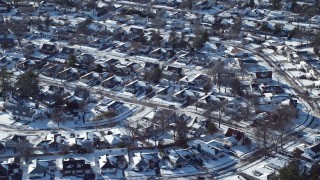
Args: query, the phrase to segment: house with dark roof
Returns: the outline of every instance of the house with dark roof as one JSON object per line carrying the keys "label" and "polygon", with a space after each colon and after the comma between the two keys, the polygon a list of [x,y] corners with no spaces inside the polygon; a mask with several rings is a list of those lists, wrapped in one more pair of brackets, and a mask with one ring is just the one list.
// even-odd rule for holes
{"label": "house with dark roof", "polygon": [[134,94],[140,94],[147,91],[149,88],[149,87],[145,82],[137,80],[134,81],[130,83],[125,86],[125,91],[130,92]]}
{"label": "house with dark roof", "polygon": [[272,71],[258,71],[252,74],[251,75],[251,82],[256,83],[267,83],[272,81]]}
{"label": "house with dark roof", "polygon": [[228,139],[224,139],[225,142],[223,143],[228,144],[232,144],[232,145],[235,143],[231,142],[231,143],[228,141],[234,141],[232,140],[234,139],[236,140],[236,144],[238,145],[242,145],[244,144],[246,139],[248,138],[246,134],[243,132],[230,128],[229,127],[225,135],[227,137],[232,137],[233,139]]}
{"label": "house with dark roof", "polygon": [[5,140],[5,146],[8,148],[15,148],[13,149],[17,148],[17,146],[24,142],[25,141],[26,141],[27,136],[19,135],[16,135],[12,136],[12,137]]}
{"label": "house with dark roof", "polygon": [[63,159],[62,164],[62,171],[64,175],[72,175],[81,174],[88,175],[92,175],[93,173],[91,166],[91,164],[84,159],[79,159],[68,157],[70,158]]}
{"label": "house with dark roof", "polygon": [[128,163],[124,155],[121,154],[117,155],[111,155],[105,154],[107,155],[100,156],[99,159],[99,165],[100,171],[102,174],[109,173],[116,173],[118,169],[123,169],[127,168],[128,164]]}
{"label": "house with dark roof", "polygon": [[12,113],[13,119],[21,120],[34,121],[37,117],[36,118],[36,113],[34,109],[30,107],[18,106],[17,106],[13,108]]}
{"label": "house with dark roof", "polygon": [[65,137],[60,134],[49,134],[47,135],[46,135],[45,139],[39,142],[36,146],[37,148],[41,149],[45,149],[56,148],[56,149],[67,146],[68,144],[68,143]]}
{"label": "house with dark roof", "polygon": [[58,57],[61,58],[65,58],[65,59],[69,58],[69,56],[73,55],[77,56],[77,52],[75,48],[65,47],[64,46],[60,52],[59,51]]}
{"label": "house with dark roof", "polygon": [[169,160],[171,164],[174,169],[185,167],[187,164],[188,166],[189,160],[175,152],[174,150],[170,150],[168,154]]}
{"label": "house with dark roof", "polygon": [[187,89],[182,89],[184,90],[179,91],[172,96],[173,100],[177,101],[178,102],[182,102],[196,100],[196,98],[195,94],[191,91]]}
{"label": "house with dark roof", "polygon": [[79,79],[79,75],[80,73],[77,68],[68,68],[58,73],[56,77],[59,79],[65,80],[68,81],[73,81]]}
{"label": "house with dark roof", "polygon": [[20,164],[19,164],[15,162],[2,162],[0,165],[0,178],[1,180],[18,179],[22,179],[22,170],[20,168]]}
{"label": "house with dark roof", "polygon": [[175,89],[174,86],[168,86],[164,88],[163,88],[156,92],[156,96],[160,98],[165,99],[170,98],[172,94],[173,94]]}
{"label": "house with dark roof", "polygon": [[312,145],[309,147],[305,149],[305,153],[308,153],[311,157],[315,158],[319,156],[320,156],[320,143],[315,143],[317,144]]}
{"label": "house with dark roof", "polygon": [[146,62],[144,66],[144,71],[150,71],[157,68],[160,68],[160,64],[156,63],[148,62]]}
{"label": "house with dark roof", "polygon": [[101,82],[101,86],[104,87],[109,88],[113,88],[119,86],[123,86],[124,82],[123,78],[122,78],[118,76],[114,75],[106,79]]}
{"label": "house with dark roof", "polygon": [[42,160],[34,159],[36,160],[32,160],[32,162],[28,167],[28,174],[29,178],[42,178],[46,176],[46,173],[49,173],[51,171],[55,171],[56,167],[56,165],[55,160]]}
{"label": "house with dark roof", "polygon": [[58,53],[58,51],[59,51],[57,46],[53,44],[50,44],[44,43],[42,46],[40,51],[44,54],[52,55]]}

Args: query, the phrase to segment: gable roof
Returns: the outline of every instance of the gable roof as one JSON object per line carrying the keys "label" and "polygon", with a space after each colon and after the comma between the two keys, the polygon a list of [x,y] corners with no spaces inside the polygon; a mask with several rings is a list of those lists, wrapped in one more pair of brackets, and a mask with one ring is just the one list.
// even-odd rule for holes
{"label": "gable roof", "polygon": [[237,130],[231,129],[233,128],[228,128],[227,132],[226,132],[225,136],[228,137],[232,136],[236,138],[235,139],[238,141],[241,141],[244,137],[244,132],[241,132]]}
{"label": "gable roof", "polygon": [[12,141],[20,143],[21,142],[27,139],[25,138],[28,136],[18,135],[14,135],[11,139]]}
{"label": "gable roof", "polygon": [[70,158],[63,159],[63,166],[62,170],[65,171],[78,170],[82,170],[91,169],[91,165],[86,163],[84,159],[77,159],[69,157]]}
{"label": "gable roof", "polygon": [[316,153],[320,152],[320,143],[319,143],[315,145],[314,144],[311,148],[310,146],[310,150],[314,152],[315,153]]}

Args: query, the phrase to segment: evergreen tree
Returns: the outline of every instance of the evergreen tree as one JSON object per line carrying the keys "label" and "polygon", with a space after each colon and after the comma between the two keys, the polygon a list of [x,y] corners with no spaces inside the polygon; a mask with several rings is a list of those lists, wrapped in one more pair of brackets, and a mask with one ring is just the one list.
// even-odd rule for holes
{"label": "evergreen tree", "polygon": [[286,166],[279,170],[278,180],[304,180],[305,178],[301,175],[300,174],[300,170],[299,165],[300,161],[296,159],[290,161],[287,166]]}

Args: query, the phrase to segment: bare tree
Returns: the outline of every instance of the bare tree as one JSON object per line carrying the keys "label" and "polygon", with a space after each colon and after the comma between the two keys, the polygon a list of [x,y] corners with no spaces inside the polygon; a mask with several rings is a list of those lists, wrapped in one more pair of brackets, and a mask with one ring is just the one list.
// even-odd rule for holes
{"label": "bare tree", "polygon": [[157,128],[161,128],[160,129],[161,134],[164,134],[164,131],[168,129],[172,120],[172,119],[175,114],[176,113],[172,110],[168,109],[157,109],[153,118],[151,121],[159,127]]}
{"label": "bare tree", "polygon": [[211,65],[208,69],[207,74],[213,78],[213,81],[217,86],[219,90],[220,93],[221,91],[221,85],[222,85],[224,81],[223,74],[226,74],[226,71],[224,66],[224,62],[223,61],[219,61]]}
{"label": "bare tree", "polygon": [[[222,100],[224,101],[219,101],[213,102],[208,105],[206,109],[205,116],[209,119],[207,120],[213,121],[218,120],[218,126],[220,129],[222,117],[225,112],[225,105],[229,102],[226,100]],[[213,114],[216,113],[218,114]]]}
{"label": "bare tree", "polygon": [[63,117],[64,111],[64,107],[57,107],[53,109],[52,119],[56,122],[58,123],[58,127],[60,127],[60,123],[64,121],[66,119]]}
{"label": "bare tree", "polygon": [[35,150],[32,145],[28,140],[24,140],[26,141],[21,142],[16,149],[20,152],[20,155],[26,159],[27,162],[28,160],[28,159],[34,155],[34,150]]}
{"label": "bare tree", "polygon": [[[269,128],[268,123],[264,122],[259,122],[255,124],[257,125],[256,126],[254,130],[254,134],[257,144],[261,147],[262,145],[262,149],[265,156],[266,155],[268,154],[268,148],[269,140],[270,142],[272,135],[271,137],[272,130]],[[262,119],[261,121],[263,121]]]}

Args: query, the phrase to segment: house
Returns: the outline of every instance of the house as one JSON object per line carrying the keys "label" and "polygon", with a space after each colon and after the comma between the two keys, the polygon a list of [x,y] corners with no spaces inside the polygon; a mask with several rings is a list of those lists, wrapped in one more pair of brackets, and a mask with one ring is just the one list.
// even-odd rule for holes
{"label": "house", "polygon": [[143,45],[142,43],[138,42],[133,42],[131,45],[131,46],[127,53],[130,55],[146,54],[150,52],[151,48],[151,46],[147,45]]}
{"label": "house", "polygon": [[96,84],[96,83],[101,81],[101,77],[99,73],[95,72],[90,72],[80,77],[80,81],[87,84]]}
{"label": "house", "polygon": [[75,48],[65,47],[64,46],[58,55],[58,57],[67,59],[68,57],[72,55],[77,56],[77,52]]}
{"label": "house", "polygon": [[167,154],[169,158],[169,160],[171,164],[174,169],[185,167],[187,164],[188,166],[189,160],[184,157],[179,155],[175,150],[170,150],[168,154]]}
{"label": "house", "polygon": [[123,102],[117,101],[113,101],[111,102],[107,105],[108,111],[119,111],[122,107],[123,109],[124,103]]}
{"label": "house", "polygon": [[196,98],[195,94],[191,91],[187,89],[183,89],[183,90],[177,92],[172,96],[173,100],[180,102],[182,102],[196,100]]}
{"label": "house", "polygon": [[11,148],[15,149],[16,148],[22,143],[26,141],[27,136],[19,135],[14,135],[9,138],[5,140],[5,144],[6,148]]}
{"label": "house", "polygon": [[6,180],[11,179],[22,179],[22,170],[20,168],[20,164],[15,162],[11,162],[7,161],[9,162],[2,162],[0,165],[0,179]]}
{"label": "house", "polygon": [[24,60],[26,61],[19,62],[16,64],[16,68],[17,68],[24,71],[31,70],[31,71],[36,70],[38,70],[42,68],[46,63],[45,61],[36,60],[32,60],[28,59],[30,60]]}
{"label": "house", "polygon": [[164,88],[163,88],[156,92],[156,96],[160,98],[165,99],[170,98],[174,92],[175,89],[174,86],[168,86]]}
{"label": "house", "polygon": [[38,148],[42,149],[46,149],[55,148],[56,149],[67,146],[68,144],[67,139],[60,134],[50,134],[46,135],[45,139],[39,142],[36,146]]}
{"label": "house", "polygon": [[22,44],[22,53],[27,56],[28,56],[36,52],[37,48],[36,45],[31,42],[27,42],[27,43]]}
{"label": "house", "polygon": [[207,75],[201,74],[195,74],[197,75],[187,76],[186,76],[182,78],[179,80],[179,84],[185,87],[198,87],[202,88],[204,84],[211,80]]}
{"label": "house", "polygon": [[92,63],[94,60],[94,58],[91,54],[84,53],[80,54],[80,55],[78,59],[79,63]]}
{"label": "house", "polygon": [[126,66],[130,68],[132,70],[130,71],[134,73],[138,72],[138,69],[142,66],[138,63],[132,62],[129,62]]}
{"label": "house", "polygon": [[63,96],[63,95],[65,92],[65,91],[64,87],[52,85],[49,85],[48,92],[47,90],[48,94],[54,94],[58,95]]}
{"label": "house", "polygon": [[162,73],[163,78],[173,81],[177,81],[182,77],[184,76],[184,72],[183,68],[176,67],[172,66],[167,66]]}
{"label": "house", "polygon": [[218,147],[211,145],[208,144],[200,140],[196,140],[192,146],[193,147],[191,148],[196,150],[203,155],[212,159],[213,160],[217,160],[219,158],[224,156],[224,154],[221,148],[223,147]]}
{"label": "house", "polygon": [[283,88],[281,86],[277,85],[269,85],[261,84],[259,87],[259,89],[262,94],[265,93],[283,93],[285,92]]}
{"label": "house", "polygon": [[12,113],[13,119],[20,120],[35,121],[33,120],[37,119],[37,117],[34,109],[30,107],[26,107],[22,106],[19,105],[19,106],[14,107]]}
{"label": "house", "polygon": [[45,65],[41,68],[41,70],[43,75],[49,77],[56,77],[58,73],[64,70],[64,65],[62,64],[55,64],[49,63]]}
{"label": "house", "polygon": [[113,70],[113,69],[115,65],[120,63],[121,62],[117,59],[112,58],[110,59],[109,59],[102,64],[102,66],[106,68],[108,71]]}
{"label": "house", "polygon": [[107,150],[107,151],[105,155],[99,157],[99,164],[100,172],[103,174],[112,173],[116,173],[118,169],[126,169],[128,166],[128,152],[126,148],[115,148]]}
{"label": "house", "polygon": [[258,83],[264,83],[271,82],[272,80],[272,71],[259,71],[255,72],[255,73],[251,75],[251,82]]}
{"label": "house", "polygon": [[59,79],[65,80],[68,81],[73,81],[78,79],[79,77],[79,72],[77,68],[68,68],[58,73],[56,77]]}
{"label": "house", "polygon": [[225,101],[226,99],[227,101],[227,98],[219,96],[217,96],[213,94],[210,94],[206,95],[202,97],[198,100],[198,106],[203,107],[204,107],[210,104],[213,104]]}
{"label": "house", "polygon": [[317,143],[305,149],[305,153],[309,154],[311,157],[315,158],[319,156],[320,154],[320,143]]}
{"label": "house", "polygon": [[[247,136],[245,133],[231,128],[228,128],[228,129],[225,135],[227,137],[234,137],[234,139],[238,142],[235,144],[239,145],[244,145],[245,142],[248,137]],[[226,139],[225,140],[226,144],[230,144],[235,145],[231,143],[233,140],[232,138],[228,138]]]}
{"label": "house", "polygon": [[53,44],[50,44],[44,43],[42,46],[40,51],[45,54],[52,55],[56,54],[59,51],[57,46]]}
{"label": "house", "polygon": [[144,82],[142,81],[136,80],[132,82],[125,86],[125,91],[130,92],[134,94],[140,94],[147,91],[150,87]]}
{"label": "house", "polygon": [[116,86],[121,86],[125,83],[124,82],[123,78],[122,78],[118,76],[114,75],[102,81],[101,84],[102,87],[111,88],[118,87]]}
{"label": "house", "polygon": [[110,135],[105,135],[104,138],[108,144],[112,147],[117,147],[122,144],[123,144],[123,141],[119,138],[116,136],[112,134]]}
{"label": "house", "polygon": [[155,169],[159,169],[159,164],[161,160],[161,159],[158,152],[152,152],[150,153],[135,153],[133,158],[134,164],[132,170],[137,172],[154,171]]}
{"label": "house", "polygon": [[152,71],[153,70],[161,67],[160,64],[156,63],[148,62],[146,62],[144,68],[145,73],[147,71]]}
{"label": "house", "polygon": [[46,176],[46,173],[49,173],[51,171],[55,171],[56,167],[56,165],[55,160],[42,160],[34,159],[30,165],[28,167],[28,174],[29,178],[42,178]]}
{"label": "house", "polygon": [[126,65],[122,64],[116,64],[112,69],[116,75],[121,76],[127,76],[129,75],[133,72],[131,68]]}
{"label": "house", "polygon": [[70,157],[69,158],[63,159],[62,164],[62,171],[64,175],[73,175],[80,174],[89,175],[93,174],[91,166],[91,164],[84,159],[78,159]]}

